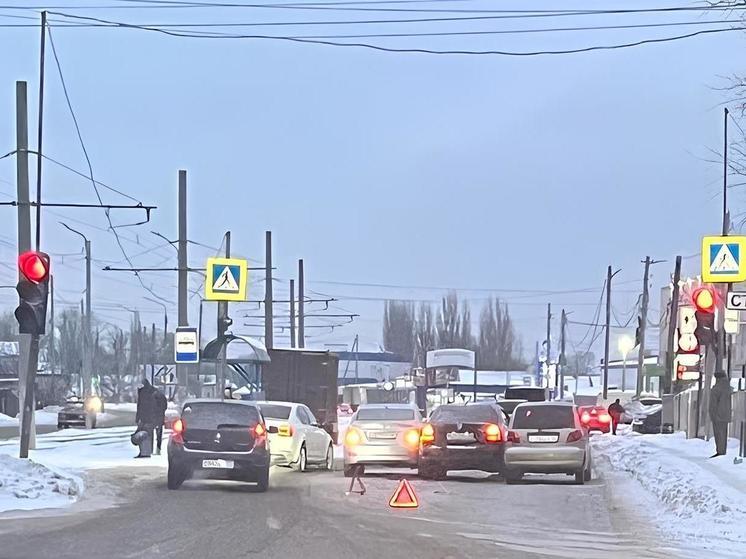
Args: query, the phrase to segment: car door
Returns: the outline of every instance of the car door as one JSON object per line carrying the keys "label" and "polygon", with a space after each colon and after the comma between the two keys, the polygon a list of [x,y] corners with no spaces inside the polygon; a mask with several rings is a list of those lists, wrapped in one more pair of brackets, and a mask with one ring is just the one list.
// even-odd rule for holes
{"label": "car door", "polygon": [[314,449],[313,454],[315,461],[320,461],[325,459],[326,455],[326,447],[327,433],[321,428],[317,426],[318,422],[312,412],[307,407],[303,406],[305,412],[309,420],[309,434],[313,441],[313,445]]}
{"label": "car door", "polygon": [[318,460],[318,453],[317,442],[314,436],[313,426],[311,425],[312,421],[306,406],[299,405],[296,409],[296,413],[299,423],[299,430],[303,435],[303,440],[305,440],[306,446],[307,457],[310,461],[314,461]]}

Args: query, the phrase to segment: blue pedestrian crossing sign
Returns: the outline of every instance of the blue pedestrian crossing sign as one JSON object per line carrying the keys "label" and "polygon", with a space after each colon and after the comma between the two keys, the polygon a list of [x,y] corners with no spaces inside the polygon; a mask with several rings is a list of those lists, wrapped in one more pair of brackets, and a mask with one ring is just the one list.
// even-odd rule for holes
{"label": "blue pedestrian crossing sign", "polygon": [[707,236],[702,239],[702,280],[707,283],[729,283],[746,281],[746,236]]}
{"label": "blue pedestrian crossing sign", "polygon": [[205,290],[205,299],[215,301],[246,301],[247,275],[247,261],[243,259],[231,258],[209,258],[206,267]]}

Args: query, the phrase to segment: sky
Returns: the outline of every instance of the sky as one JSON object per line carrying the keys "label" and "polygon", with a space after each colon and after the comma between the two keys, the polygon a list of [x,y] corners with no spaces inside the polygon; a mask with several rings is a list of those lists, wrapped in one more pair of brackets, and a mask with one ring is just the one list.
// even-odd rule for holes
{"label": "sky", "polygon": [[[680,41],[566,55],[521,56],[408,53],[268,39],[182,38],[137,29],[60,27],[63,16],[50,14],[51,34],[95,178],[156,209],[149,224],[118,229],[127,255],[138,266],[176,266],[176,251],[150,231],[176,238],[177,170],[188,170],[189,238],[206,246],[190,245],[189,265],[199,267],[220,248],[224,231],[231,230],[233,253],[263,264],[265,230],[274,232],[275,296],[287,300],[288,280],[297,275],[297,259],[304,258],[309,297],[337,297],[326,313],[359,313],[354,323],[334,328],[309,328],[307,345],[349,344],[359,334],[363,350],[380,345],[383,299],[438,300],[449,287],[469,299],[475,321],[486,298],[496,296],[508,304],[528,357],[546,332],[546,303],[553,304],[552,343],[556,348],[560,309],[565,308],[574,322],[594,322],[608,264],[617,270],[612,297],[616,318],[634,334],[634,308],[641,289],[644,256],[667,261],[651,267],[651,315],[657,320],[659,289],[668,283],[676,254],[684,256],[684,273],[697,274],[700,237],[720,232],[722,167],[710,150],[721,151],[726,77],[743,72],[744,34],[739,31],[703,35]],[[233,23],[235,27],[192,27],[200,33],[300,36],[516,30],[662,23],[733,19],[733,24],[538,33],[336,39],[395,48],[521,51],[560,50],[631,42],[738,25],[739,14],[698,12],[594,15],[376,24],[343,24],[339,21],[497,16],[480,10],[546,10],[555,3],[455,1],[313,5],[316,9],[183,6],[115,0],[56,0],[52,3],[6,0],[0,10],[0,24],[32,25],[41,5],[57,12],[137,24]],[[163,311],[130,273],[101,271],[105,265],[128,266],[100,209],[44,209],[41,247],[52,255],[59,308],[78,305],[84,289],[82,239],[59,225],[62,220],[91,238],[94,258],[93,301],[98,320],[126,328],[133,308],[141,310],[143,322],[161,324]],[[39,27],[0,27],[0,155],[15,149],[15,80],[28,80],[32,150],[36,146]],[[87,174],[87,168],[48,43],[43,146],[46,155]],[[91,182],[45,160],[42,177],[45,201],[96,203]],[[14,285],[15,208],[0,206],[0,283]],[[142,273],[143,281],[166,301],[171,326],[176,323],[176,273]],[[564,2],[562,9],[696,6],[685,2],[586,2]],[[586,325],[568,325],[571,344],[600,354],[603,337]],[[15,189],[15,159],[0,159],[0,199],[11,200]],[[235,333],[263,334],[241,316],[257,304],[231,305]],[[249,298],[264,298],[263,273],[251,272]],[[215,303],[204,303],[204,336],[214,333]],[[112,211],[114,224],[139,222],[143,213]],[[744,195],[733,187],[728,202],[732,214],[743,212]],[[14,291],[0,288],[0,307],[15,307]],[[100,190],[106,203],[132,203],[114,192]],[[190,297],[190,324],[197,324],[199,297]],[[343,320],[315,318],[309,325],[337,324]],[[200,291],[202,277],[192,273],[191,288]],[[276,345],[288,344],[287,332],[277,333]],[[442,10],[435,13],[372,10]],[[324,303],[314,303],[307,312],[325,309]]]}

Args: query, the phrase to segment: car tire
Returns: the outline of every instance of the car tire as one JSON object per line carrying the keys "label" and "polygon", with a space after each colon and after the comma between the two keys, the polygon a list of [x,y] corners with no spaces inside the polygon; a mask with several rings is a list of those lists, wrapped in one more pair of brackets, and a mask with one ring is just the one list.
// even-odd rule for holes
{"label": "car tire", "polygon": [[328,447],[324,467],[325,470],[330,471],[334,471],[334,449],[331,443]]}
{"label": "car tire", "polygon": [[296,466],[296,471],[303,473],[307,471],[307,465],[308,467],[307,458],[307,452],[306,447],[304,442],[301,447],[299,453],[298,460]]}
{"label": "car tire", "polygon": [[583,468],[575,472],[575,484],[579,485],[583,485],[585,482],[585,468]]}
{"label": "car tire", "polygon": [[176,465],[169,463],[167,478],[167,485],[169,490],[175,490],[179,489],[188,476],[188,472],[184,468],[176,466]]}
{"label": "car tire", "polygon": [[97,424],[97,417],[94,415],[91,421],[91,429],[95,429]]}
{"label": "car tire", "polygon": [[256,479],[256,486],[257,492],[266,492],[269,487],[269,471],[270,469],[268,465],[267,467],[260,470]]}
{"label": "car tire", "polygon": [[363,476],[365,471],[364,465],[358,465],[352,464],[354,465],[344,465],[344,477],[350,478],[354,476],[356,471],[358,472],[358,476]]}
{"label": "car tire", "polygon": [[518,483],[522,480],[523,476],[521,472],[507,471],[504,474],[506,484],[514,484]]}
{"label": "car tire", "polygon": [[423,478],[438,481],[442,481],[447,479],[447,470],[441,467],[433,466],[428,466],[424,467],[418,467],[418,475]]}

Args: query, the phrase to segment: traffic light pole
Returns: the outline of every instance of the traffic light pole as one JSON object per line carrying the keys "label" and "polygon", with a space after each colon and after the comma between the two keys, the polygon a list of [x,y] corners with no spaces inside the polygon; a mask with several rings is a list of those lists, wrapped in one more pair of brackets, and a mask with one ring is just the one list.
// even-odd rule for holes
{"label": "traffic light pole", "polygon": [[[217,324],[217,338],[222,341],[219,357],[217,381],[217,388],[220,392],[219,397],[222,401],[225,396],[225,383],[227,364],[227,345],[223,339],[227,330],[228,324],[228,301],[218,301]],[[231,231],[225,232],[225,257],[230,259],[231,249]],[[211,278],[207,278],[206,281],[211,281]]]}
{"label": "traffic light pole", "polygon": [[39,344],[39,335],[30,335],[29,354],[27,361],[27,367],[25,373],[23,405],[21,419],[20,458],[28,458],[29,450],[35,448],[35,440],[32,439],[32,433],[35,429],[34,420],[35,401],[34,392],[34,388],[38,358]]}
{"label": "traffic light pole", "polygon": [[[672,389],[672,382],[676,375],[674,363],[676,352],[675,336],[678,319],[679,285],[681,270],[682,257],[677,255],[673,278],[673,284],[668,325],[665,361],[665,370],[661,387],[661,394],[670,394]],[[677,379],[677,386],[679,385]]]}

